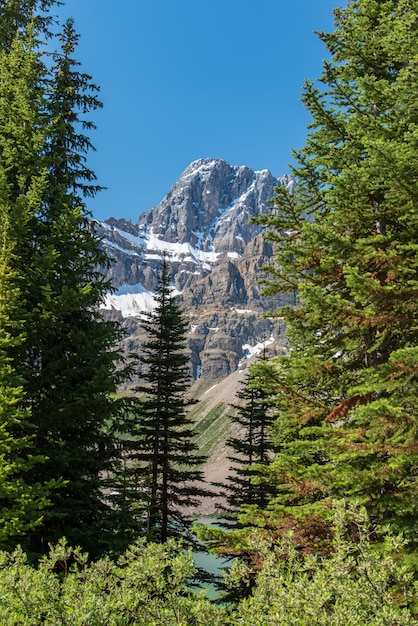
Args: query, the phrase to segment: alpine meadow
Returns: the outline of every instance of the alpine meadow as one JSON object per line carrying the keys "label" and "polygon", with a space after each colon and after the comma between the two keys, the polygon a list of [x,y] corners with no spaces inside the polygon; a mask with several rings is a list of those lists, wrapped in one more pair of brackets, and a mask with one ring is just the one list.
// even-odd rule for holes
{"label": "alpine meadow", "polygon": [[[295,152],[291,177],[277,187],[264,212],[249,219],[266,245],[272,247],[272,261],[260,269],[263,298],[281,303],[266,315],[286,327],[285,347],[271,356],[265,350],[250,366],[225,415],[230,429],[222,441],[228,472],[224,483],[205,476],[206,454],[199,435],[222,405],[222,397],[206,413],[200,364],[187,336],[194,302],[214,278],[207,273],[186,301],[172,280],[176,260],[165,253],[161,231],[151,231],[159,265],[157,287],[137,316],[145,339],[139,351],[129,339],[129,328],[115,309],[105,308],[113,293],[112,264],[102,233],[131,232],[131,237],[145,242],[146,227],[114,220],[100,226],[90,213],[87,202],[102,190],[89,163],[94,138],[94,112],[102,107],[98,87],[81,68],[75,19],[60,20],[57,0],[0,0],[0,621],[1,625],[150,626],[303,626],[411,626],[418,623],[417,573],[418,467],[418,5],[416,0],[348,0],[334,11],[333,31],[317,33],[327,55],[320,78],[304,82],[302,101],[311,119],[304,147]],[[217,601],[210,600],[194,559],[196,549],[231,559],[217,584]],[[234,300],[245,288],[225,251],[218,268],[230,268],[228,307],[239,321],[246,312]],[[210,525],[199,510],[201,501],[218,496],[224,497]],[[208,363],[213,355],[209,339],[204,348]],[[240,169],[242,191],[250,170]],[[192,245],[181,241],[190,264]],[[239,368],[236,345],[229,359]],[[139,253],[129,249],[131,270]],[[181,270],[191,286],[193,271]],[[193,396],[200,383],[203,396]]]}

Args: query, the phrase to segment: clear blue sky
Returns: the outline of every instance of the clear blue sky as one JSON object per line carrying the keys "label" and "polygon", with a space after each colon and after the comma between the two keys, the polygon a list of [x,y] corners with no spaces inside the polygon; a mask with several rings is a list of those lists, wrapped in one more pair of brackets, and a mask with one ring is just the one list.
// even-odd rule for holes
{"label": "clear blue sky", "polygon": [[247,165],[254,169],[269,169],[276,177],[288,172],[292,148],[303,147],[309,118],[300,100],[304,79],[319,78],[326,51],[313,31],[334,29],[332,9],[346,3],[341,0],[158,0],[68,0],[60,12],[62,16],[73,17],[80,36],[78,56],[83,68],[101,88],[100,95],[105,107],[92,117],[99,128],[91,135],[98,152],[89,155],[89,164],[96,173],[100,184],[109,188],[87,203],[96,218],[123,217],[136,221],[140,212],[151,208],[160,201],[188,165],[195,159],[208,157],[223,158],[233,165]]}

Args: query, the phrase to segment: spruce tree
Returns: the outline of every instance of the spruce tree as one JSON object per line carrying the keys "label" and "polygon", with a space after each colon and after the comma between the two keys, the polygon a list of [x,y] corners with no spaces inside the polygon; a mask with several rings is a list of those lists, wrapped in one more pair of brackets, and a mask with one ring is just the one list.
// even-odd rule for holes
{"label": "spruce tree", "polygon": [[13,434],[16,439],[30,437],[34,455],[45,461],[33,465],[27,479],[32,486],[54,483],[61,485],[50,494],[50,505],[36,529],[26,534],[25,547],[39,553],[65,534],[73,544],[80,544],[94,556],[107,544],[101,532],[111,524],[108,517],[112,512],[102,493],[102,477],[111,464],[115,453],[112,426],[118,407],[115,395],[120,375],[116,371],[118,329],[102,319],[99,309],[104,294],[110,287],[103,276],[103,267],[108,263],[89,219],[85,198],[98,191],[93,172],[86,166],[86,155],[92,147],[87,133],[93,126],[88,117],[89,112],[100,106],[95,87],[88,76],[79,72],[74,54],[78,39],[71,20],[64,25],[60,36],[61,50],[53,54],[52,64],[43,61],[44,45],[38,35],[45,32],[51,20],[41,12],[54,2],[7,2],[0,6],[2,73],[0,107],[0,150],[2,158],[2,185],[7,191],[6,212],[14,242],[11,269],[18,282],[21,320],[5,357],[23,386],[22,395],[31,422],[21,420]]}
{"label": "spruce tree", "polygon": [[274,448],[270,431],[270,427],[275,418],[270,406],[268,394],[263,387],[258,375],[256,366],[252,366],[237,395],[242,404],[234,405],[234,411],[231,416],[231,420],[235,434],[226,441],[227,445],[232,452],[227,458],[232,464],[232,474],[224,485],[227,502],[226,510],[235,518],[240,508],[247,506],[256,505],[264,508],[267,504],[272,487],[259,478],[262,476],[262,468],[270,462]]}
{"label": "spruce tree", "polygon": [[183,508],[197,506],[200,496],[208,493],[198,484],[203,482],[202,471],[198,468],[205,460],[197,454],[191,420],[187,417],[185,397],[189,384],[189,357],[185,349],[186,323],[170,286],[170,275],[167,261],[164,257],[155,298],[157,307],[147,317],[143,326],[148,339],[138,359],[142,363],[141,383],[136,390],[140,396],[134,404],[130,426],[131,440],[128,452],[137,486],[145,501],[145,520],[147,533],[150,538],[164,542],[170,537],[186,535],[189,524],[189,519]]}
{"label": "spruce tree", "polygon": [[0,486],[0,547],[7,547],[39,523],[48,500],[48,493],[59,481],[43,478],[33,481],[33,472],[47,460],[33,445],[33,436],[36,430],[22,369],[15,355],[25,345],[27,305],[25,284],[26,280],[23,257],[27,263],[33,254],[34,247],[31,229],[37,212],[42,204],[47,179],[41,157],[44,139],[45,108],[43,104],[42,69],[36,50],[36,31],[31,27],[26,30],[10,30],[7,45],[0,41],[0,395],[0,445],[1,461]]}
{"label": "spruce tree", "polygon": [[43,463],[47,460],[35,451],[30,433],[34,426],[31,420],[30,411],[25,402],[24,382],[15,371],[9,350],[24,341],[21,317],[21,302],[16,273],[11,268],[13,261],[13,234],[10,230],[8,214],[4,207],[5,191],[1,182],[3,178],[0,171],[0,365],[0,548],[5,549],[11,547],[21,536],[41,523],[43,511],[48,504],[48,495],[56,484],[53,480],[47,483],[33,483],[31,475],[36,464]]}
{"label": "spruce tree", "polygon": [[50,71],[46,101],[48,120],[46,142],[42,156],[47,172],[47,184],[43,197],[43,204],[36,216],[32,231],[37,250],[32,260],[30,281],[26,295],[29,311],[26,321],[27,341],[20,356],[33,418],[37,426],[34,441],[37,451],[49,459],[33,473],[33,481],[58,477],[64,481],[64,486],[52,494],[50,508],[45,512],[43,523],[28,539],[28,546],[35,552],[64,535],[73,545],[82,545],[93,557],[108,545],[105,530],[109,525],[110,505],[105,502],[102,490],[103,474],[111,468],[116,451],[112,430],[119,406],[115,397],[120,376],[116,369],[118,358],[116,343],[120,335],[115,325],[102,319],[99,309],[103,296],[111,288],[102,271],[109,262],[101,248],[85,204],[85,198],[98,192],[94,174],[86,165],[86,155],[93,146],[85,132],[94,127],[85,115],[101,105],[97,98],[97,89],[88,76],[80,72],[74,55],[78,40],[72,20],[64,23],[60,37],[61,50],[53,55],[54,62]]}
{"label": "spruce tree", "polygon": [[59,0],[0,0],[0,45],[4,50],[9,51],[16,36],[19,32],[24,33],[30,24],[35,28],[38,33],[49,36],[49,28],[53,21],[53,17],[50,13],[51,8],[55,5],[59,4]]}
{"label": "spruce tree", "polygon": [[357,0],[335,11],[335,32],[319,34],[330,54],[319,84],[306,83],[303,100],[313,119],[305,147],[295,154],[297,162],[293,173],[299,184],[295,197],[279,188],[270,213],[259,220],[268,227],[267,238],[276,243],[276,263],[266,288],[268,293],[286,290],[299,291],[298,306],[282,310],[288,324],[291,347],[290,356],[281,360],[276,376],[276,401],[281,414],[276,427],[282,447],[272,466],[269,477],[280,489],[270,507],[281,517],[306,520],[328,515],[328,503],[342,497],[364,503],[375,524],[390,524],[395,531],[403,530],[411,541],[416,534],[417,506],[417,427],[416,398],[418,290],[417,152],[418,26],[414,1]]}

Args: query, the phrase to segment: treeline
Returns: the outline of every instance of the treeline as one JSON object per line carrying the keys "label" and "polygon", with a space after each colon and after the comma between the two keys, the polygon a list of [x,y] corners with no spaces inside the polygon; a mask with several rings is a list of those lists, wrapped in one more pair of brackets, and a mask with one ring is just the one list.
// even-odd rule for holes
{"label": "treeline", "polygon": [[55,3],[47,0],[40,2],[3,2],[0,7],[0,159],[0,222],[2,249],[0,288],[0,368],[2,373],[0,395],[2,453],[0,514],[2,547],[10,547],[18,541],[30,552],[43,553],[49,540],[56,541],[63,535],[94,550],[98,527],[105,514],[99,479],[113,458],[113,440],[109,427],[117,415],[116,393],[118,380],[116,368],[118,354],[113,350],[119,332],[116,327],[101,320],[97,308],[108,286],[98,266],[108,263],[89,224],[84,199],[96,193],[95,175],[87,168],[86,155],[92,144],[85,133],[93,126],[85,116],[101,105],[90,77],[80,72],[74,54],[78,38],[71,20],[65,23],[55,39],[58,48],[52,46],[52,15],[46,13]]}
{"label": "treeline", "polygon": [[[156,544],[138,540],[116,561],[107,557],[89,563],[87,556],[79,550],[72,550],[62,541],[52,549],[50,555],[42,560],[36,568],[28,564],[25,553],[18,550],[12,554],[0,553],[0,621],[3,626],[28,625],[127,626],[134,623],[143,626],[269,626],[324,626],[412,626],[418,622],[405,605],[413,600],[413,581],[410,573],[388,553],[401,547],[397,541],[390,542],[384,552],[376,554],[370,543],[368,528],[363,516],[352,512],[348,519],[339,512],[335,518],[334,545],[324,560],[311,556],[303,559],[289,537],[262,545],[255,537],[253,545],[261,559],[252,595],[228,606],[216,605],[190,589],[190,582],[195,574],[192,553],[180,549],[171,541]],[[252,573],[238,562],[229,575],[229,586],[244,585]],[[351,523],[356,525],[358,543],[345,539]]]}
{"label": "treeline", "polygon": [[88,115],[102,105],[91,77],[81,71],[76,57],[78,38],[72,19],[57,26],[54,0],[9,1],[0,4],[0,231],[1,250],[0,279],[0,400],[1,444],[0,547],[7,550],[19,544],[35,559],[63,537],[88,551],[91,557],[122,552],[139,534],[162,541],[175,532],[184,536],[188,528],[181,507],[193,505],[202,490],[197,486],[202,460],[197,456],[186,414],[184,396],[187,386],[188,359],[184,352],[185,324],[170,291],[168,268],[163,262],[156,311],[146,323],[150,341],[139,358],[145,365],[139,400],[118,398],[118,385],[135,371],[135,361],[123,364],[117,348],[122,329],[101,317],[100,305],[111,286],[103,276],[109,260],[102,250],[85,202],[99,191],[94,173],[87,166],[87,154],[93,147],[88,133],[95,128]]}
{"label": "treeline", "polygon": [[[297,191],[291,195],[286,188],[277,188],[269,212],[254,221],[266,227],[266,238],[275,245],[275,264],[266,268],[265,292],[268,296],[284,291],[297,293],[296,307],[286,306],[274,313],[285,318],[289,342],[289,355],[254,365],[246,387],[247,407],[236,419],[247,434],[244,442],[232,440],[231,445],[247,460],[252,453],[251,465],[238,469],[226,489],[227,501],[235,507],[233,531],[202,529],[200,534],[220,552],[240,555],[252,568],[256,579],[258,555],[248,543],[254,532],[275,542],[290,532],[300,554],[326,555],[332,543],[335,508],[343,501],[348,507],[363,507],[371,524],[371,540],[377,553],[382,548],[387,530],[406,541],[396,556],[400,567],[410,566],[416,575],[418,492],[417,488],[418,254],[417,98],[418,74],[418,28],[416,3],[408,1],[384,2],[357,0],[335,11],[335,31],[318,35],[330,53],[319,82],[306,82],[302,99],[312,119],[305,147],[294,153]],[[263,457],[257,443],[267,422],[271,448],[269,459]],[[351,529],[353,546],[360,541],[353,525]]]}
{"label": "treeline", "polygon": [[135,360],[123,364],[117,348],[122,330],[101,317],[100,304],[111,287],[102,275],[107,263],[85,203],[100,190],[87,163],[92,125],[89,114],[102,105],[91,77],[81,71],[76,56],[78,37],[72,19],[60,25],[54,17],[55,0],[7,0],[0,4],[0,490],[0,607],[2,623],[141,624],[413,624],[417,518],[418,216],[418,22],[415,1],[356,0],[335,11],[335,31],[319,35],[330,54],[319,82],[305,84],[303,100],[312,120],[306,146],[295,154],[296,194],[278,187],[269,212],[258,220],[275,246],[275,262],[265,283],[266,294],[295,291],[298,304],[273,313],[286,318],[290,350],[286,357],[262,361],[252,368],[234,413],[238,429],[229,442],[234,472],[225,487],[227,528],[197,530],[210,549],[240,557],[228,576],[230,608],[218,608],[190,593],[191,557],[171,541],[181,536],[186,546],[194,541],[184,508],[196,504],[205,491],[191,424],[187,418],[188,359],[184,350],[186,326],[171,291],[168,263],[163,259],[155,311],[143,322],[149,339],[139,358],[142,373],[134,398],[118,398],[118,386],[135,371]]}

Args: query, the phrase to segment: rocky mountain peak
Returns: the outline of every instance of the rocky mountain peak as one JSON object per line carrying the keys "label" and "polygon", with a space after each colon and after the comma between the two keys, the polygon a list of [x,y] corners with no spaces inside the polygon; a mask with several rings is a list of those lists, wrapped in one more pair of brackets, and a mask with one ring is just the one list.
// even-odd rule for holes
{"label": "rocky mountain peak", "polygon": [[249,224],[250,218],[266,212],[275,187],[285,185],[291,188],[293,182],[288,175],[277,179],[267,170],[255,171],[246,166],[232,166],[223,160],[206,158],[195,161],[188,166],[160,203],[141,215],[136,224],[122,218],[112,218],[97,226],[105,247],[113,261],[109,274],[117,293],[108,296],[105,306],[108,315],[119,316],[129,328],[126,350],[139,349],[141,342],[141,313],[154,307],[153,295],[163,252],[167,255],[171,268],[173,286],[190,321],[189,343],[194,378],[205,377],[210,380],[218,380],[236,370],[267,337],[277,352],[284,349],[283,329],[279,321],[263,319],[263,313],[276,308],[280,303],[292,301],[292,297],[264,298],[260,292],[260,269],[271,261],[272,247],[264,241],[259,225]]}
{"label": "rocky mountain peak", "polygon": [[232,166],[222,159],[199,159],[189,165],[161,202],[149,211],[139,217],[137,227],[143,229],[152,226],[153,234],[163,240],[182,244],[186,242],[204,251],[226,252],[232,249],[241,253],[249,239],[254,233],[254,227],[248,230],[248,220],[252,217],[266,211],[268,203],[274,192],[274,185],[287,183],[279,179],[274,178],[268,170],[255,171],[245,166]]}

